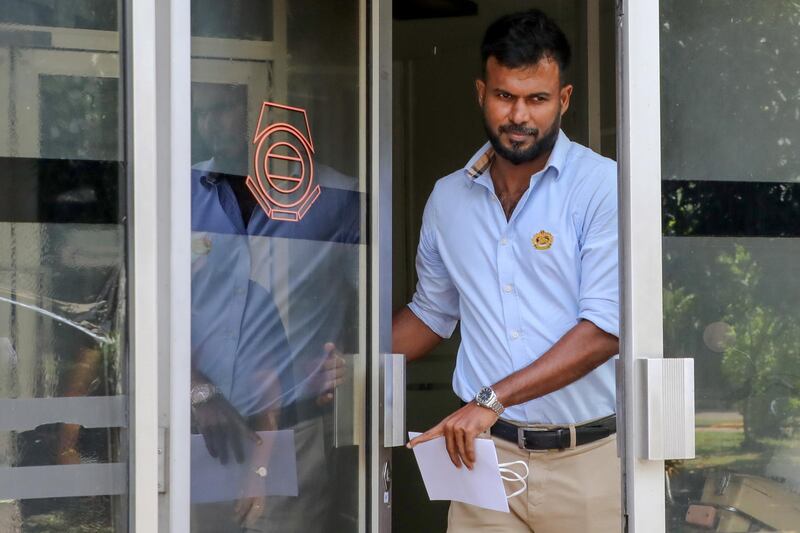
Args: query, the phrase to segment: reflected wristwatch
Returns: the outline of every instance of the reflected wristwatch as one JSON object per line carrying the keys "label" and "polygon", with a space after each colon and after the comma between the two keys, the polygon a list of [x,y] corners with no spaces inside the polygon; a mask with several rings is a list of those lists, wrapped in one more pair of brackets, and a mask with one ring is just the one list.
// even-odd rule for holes
{"label": "reflected wristwatch", "polygon": [[491,409],[499,417],[505,409],[498,399],[494,390],[490,387],[484,387],[475,395],[475,400],[477,405]]}
{"label": "reflected wristwatch", "polygon": [[194,408],[207,402],[217,394],[218,392],[217,388],[212,383],[201,383],[191,387],[191,406]]}

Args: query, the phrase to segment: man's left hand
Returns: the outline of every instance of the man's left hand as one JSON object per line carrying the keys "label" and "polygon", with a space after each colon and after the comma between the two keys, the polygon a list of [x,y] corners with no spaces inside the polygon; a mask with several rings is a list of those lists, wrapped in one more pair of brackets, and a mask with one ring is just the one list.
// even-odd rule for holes
{"label": "man's left hand", "polygon": [[470,471],[474,466],[476,458],[475,453],[474,439],[480,434],[487,430],[497,421],[498,417],[491,409],[479,406],[475,403],[471,402],[455,412],[427,431],[410,441],[407,445],[410,449],[419,444],[443,436],[445,437],[447,451],[454,465],[459,469],[463,462]]}

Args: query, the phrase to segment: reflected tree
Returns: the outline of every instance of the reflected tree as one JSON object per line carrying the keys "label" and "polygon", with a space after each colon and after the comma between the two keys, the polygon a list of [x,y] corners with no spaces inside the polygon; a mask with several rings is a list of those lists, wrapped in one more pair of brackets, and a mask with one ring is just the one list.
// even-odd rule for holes
{"label": "reflected tree", "polygon": [[779,437],[793,424],[791,420],[800,413],[800,360],[797,341],[800,337],[800,323],[796,314],[789,309],[777,309],[764,300],[763,274],[761,268],[744,246],[736,244],[733,252],[720,255],[718,261],[728,275],[727,286],[720,295],[726,301],[724,319],[732,328],[722,361],[722,373],[732,387],[734,396],[739,401],[744,420],[745,438],[742,446],[755,447],[758,437]]}
{"label": "reflected tree", "polygon": [[800,3],[796,0],[775,0],[756,2],[745,0],[695,0],[661,2],[662,106],[663,174],[666,179],[698,179],[800,181],[800,92],[797,81],[800,76]]}

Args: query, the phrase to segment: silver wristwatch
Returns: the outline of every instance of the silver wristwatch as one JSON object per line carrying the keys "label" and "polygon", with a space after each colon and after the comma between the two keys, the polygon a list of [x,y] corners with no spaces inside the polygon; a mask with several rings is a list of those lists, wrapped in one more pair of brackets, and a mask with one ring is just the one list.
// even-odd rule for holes
{"label": "silver wristwatch", "polygon": [[500,416],[505,409],[498,399],[494,390],[490,387],[484,387],[475,395],[475,401],[477,405],[491,409],[496,415]]}
{"label": "silver wristwatch", "polygon": [[193,408],[202,405],[218,394],[217,388],[212,383],[201,383],[191,387],[191,405]]}

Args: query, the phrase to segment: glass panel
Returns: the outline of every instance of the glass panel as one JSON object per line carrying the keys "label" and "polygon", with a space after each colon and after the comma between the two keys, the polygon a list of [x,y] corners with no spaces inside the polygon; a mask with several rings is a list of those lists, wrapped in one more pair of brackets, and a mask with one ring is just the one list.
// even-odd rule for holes
{"label": "glass panel", "polygon": [[[206,16],[207,1],[192,1],[193,54],[192,65],[192,389],[186,400],[192,402],[192,532],[260,531],[358,531],[364,517],[364,464],[366,304],[366,228],[365,111],[359,96],[362,85],[358,1],[331,4],[308,1],[259,3],[259,7],[225,19]],[[237,2],[243,10],[251,3]]]}
{"label": "glass panel", "polygon": [[117,0],[4,0],[0,6],[0,22],[18,24],[30,26],[42,26],[117,31],[118,25],[118,11],[119,5]]}
{"label": "glass panel", "polygon": [[85,76],[51,75],[41,74],[39,80],[40,92],[40,129],[41,157],[46,158],[67,159],[72,158],[109,160],[119,160],[118,123],[118,80],[114,78],[104,78]]}
{"label": "glass panel", "polygon": [[[120,71],[118,13],[122,6],[117,0],[53,1],[0,0],[0,349],[0,509],[0,530],[7,532],[83,531],[126,532],[128,519],[127,472],[127,399],[126,178],[122,84],[117,79]],[[64,32],[70,32],[69,47],[62,45]]]}
{"label": "glass panel", "polygon": [[695,357],[696,460],[667,462],[667,531],[795,531],[800,523],[800,345],[800,286],[791,268],[800,253],[800,233],[797,222],[800,211],[800,159],[795,148],[800,141],[800,94],[797,89],[800,42],[797,38],[800,10],[795,2],[695,1],[661,0],[662,118],[664,337],[666,355]]}
{"label": "glass panel", "polygon": [[216,0],[194,0],[191,7],[192,27],[192,35],[196,37],[205,37],[263,41],[271,41],[273,37],[273,27],[272,23],[273,5],[272,0],[229,0],[223,3]]}
{"label": "glass panel", "polygon": [[749,2],[745,0],[691,1],[661,0],[662,112],[662,174],[665,179],[684,179],[739,181],[800,181],[800,153],[797,148],[800,138],[800,94],[797,89],[798,71],[800,8],[795,1]]}

